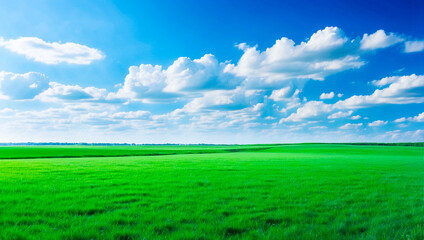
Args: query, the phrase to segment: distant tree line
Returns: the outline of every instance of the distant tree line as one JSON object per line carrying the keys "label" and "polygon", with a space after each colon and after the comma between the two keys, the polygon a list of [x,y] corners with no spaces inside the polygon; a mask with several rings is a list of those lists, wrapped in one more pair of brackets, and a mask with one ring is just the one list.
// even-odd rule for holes
{"label": "distant tree line", "polygon": [[[146,144],[124,143],[84,143],[86,142],[78,143],[56,142],[22,142],[18,143],[0,143],[0,146],[30,146],[32,145],[37,146],[60,145],[72,145],[95,146],[169,146],[203,146],[226,145],[241,145],[239,144],[207,144],[203,143],[195,144],[178,144],[174,143],[156,144]],[[305,144],[335,144],[358,145],[369,145],[390,146],[409,146],[424,147],[424,142],[407,142],[389,143],[367,142],[355,142],[353,143],[302,143]],[[251,144],[254,145],[290,145],[288,144]],[[298,143],[289,143],[292,144],[300,144]]]}
{"label": "distant tree line", "polygon": [[[206,144],[202,143],[198,144],[178,144],[174,143],[154,144],[146,144],[124,143],[84,143],[86,142],[78,143],[56,142],[20,142],[18,143],[0,143],[0,146],[30,146],[32,145],[37,146],[58,145],[73,145],[94,146],[165,146],[163,145],[178,146],[180,145],[185,146],[193,145],[204,146],[209,146],[218,145],[216,144]],[[223,144],[218,144],[221,145]]]}

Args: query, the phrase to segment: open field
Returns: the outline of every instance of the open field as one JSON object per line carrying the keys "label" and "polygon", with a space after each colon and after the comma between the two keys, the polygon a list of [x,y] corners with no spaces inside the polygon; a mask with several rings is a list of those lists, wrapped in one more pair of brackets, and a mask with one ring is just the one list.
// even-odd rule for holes
{"label": "open field", "polygon": [[424,148],[417,146],[385,146],[329,144],[294,144],[290,145],[203,146],[66,146],[0,147],[0,239],[239,239],[424,239]]}
{"label": "open field", "polygon": [[71,145],[69,146],[32,146],[16,147],[12,146],[4,147],[0,147],[0,159],[20,159],[43,158],[69,158],[92,157],[112,157],[135,156],[149,156],[164,155],[187,154],[199,154],[216,153],[237,152],[250,151],[248,152],[267,149],[274,146],[268,145],[242,145],[238,146],[224,145],[209,145],[204,146],[194,145],[187,145],[177,146],[173,145],[141,146],[85,146]]}

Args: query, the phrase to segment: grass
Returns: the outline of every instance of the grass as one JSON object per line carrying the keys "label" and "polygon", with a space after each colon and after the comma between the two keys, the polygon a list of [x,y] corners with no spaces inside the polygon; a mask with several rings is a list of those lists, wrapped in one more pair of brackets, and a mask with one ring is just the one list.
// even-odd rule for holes
{"label": "grass", "polygon": [[67,146],[25,146],[15,147],[17,146],[0,147],[0,159],[21,159],[44,158],[70,158],[91,157],[142,156],[170,155],[181,154],[197,154],[214,153],[237,152],[242,152],[246,151],[250,152],[267,149],[271,146],[267,145],[243,145],[239,146],[223,145],[201,146],[194,145],[180,146],[169,146],[165,145],[151,146],[92,146],[71,145]]}
{"label": "grass", "polygon": [[[327,144],[301,144],[296,145],[232,146],[133,146],[85,147],[81,146],[51,147],[0,147],[0,183],[0,239],[243,239],[424,239],[424,151],[422,147]],[[43,157],[36,159],[9,159]],[[51,158],[56,155],[68,157]]]}

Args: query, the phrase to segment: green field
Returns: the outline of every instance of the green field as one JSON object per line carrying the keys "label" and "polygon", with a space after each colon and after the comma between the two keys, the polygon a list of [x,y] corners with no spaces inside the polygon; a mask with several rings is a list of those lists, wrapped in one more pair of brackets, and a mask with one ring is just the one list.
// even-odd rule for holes
{"label": "green field", "polygon": [[238,239],[424,239],[424,149],[419,146],[395,146],[320,144],[294,144],[288,145],[204,146],[60,146],[0,147],[0,239]]}

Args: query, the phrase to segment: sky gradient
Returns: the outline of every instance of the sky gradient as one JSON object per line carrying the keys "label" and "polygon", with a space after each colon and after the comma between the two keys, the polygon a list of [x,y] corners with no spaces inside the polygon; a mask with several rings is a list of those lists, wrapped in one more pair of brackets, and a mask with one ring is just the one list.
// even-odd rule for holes
{"label": "sky gradient", "polygon": [[0,142],[115,142],[138,143],[274,143],[297,142],[375,142],[424,141],[424,1],[259,1],[107,1],[12,1],[0,0]]}

